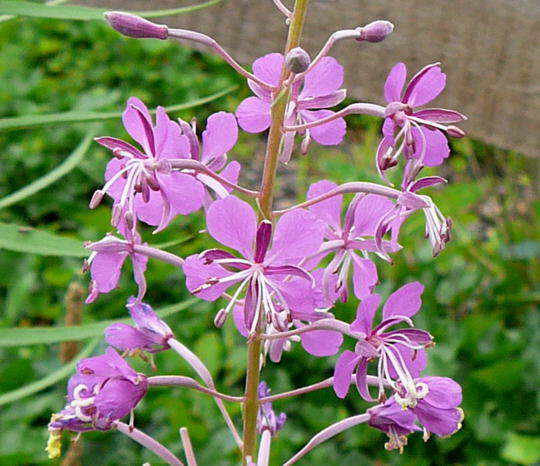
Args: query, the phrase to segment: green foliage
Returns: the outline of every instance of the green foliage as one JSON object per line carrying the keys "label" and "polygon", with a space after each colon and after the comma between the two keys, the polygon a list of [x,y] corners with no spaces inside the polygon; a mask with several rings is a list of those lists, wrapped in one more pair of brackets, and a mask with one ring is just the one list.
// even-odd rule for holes
{"label": "green foliage", "polygon": [[[381,291],[384,295],[407,281],[420,280],[427,286],[418,324],[435,335],[437,346],[431,350],[430,373],[455,377],[464,386],[464,429],[450,439],[423,442],[420,435],[412,437],[403,455],[383,450],[384,435],[364,427],[353,428],[313,451],[301,464],[397,464],[401,465],[462,464],[533,464],[538,461],[537,386],[539,369],[538,264],[539,241],[535,229],[540,203],[533,204],[533,163],[522,157],[466,139],[455,142],[455,153],[444,169],[450,186],[430,191],[443,211],[454,219],[454,239],[435,261],[423,236],[423,215],[417,214],[404,226],[404,251],[395,255],[395,265],[380,264]],[[125,318],[125,300],[136,291],[127,269],[120,287],[84,309],[83,326],[72,331],[63,327],[65,291],[71,282],[88,282],[81,274],[82,240],[98,240],[110,229],[108,205],[91,211],[87,207],[92,191],[100,186],[109,154],[93,143],[84,157],[57,179],[0,210],[0,279],[0,341],[14,343],[0,348],[0,393],[4,395],[34,382],[41,391],[3,406],[0,421],[0,464],[50,464],[45,455],[46,425],[51,413],[63,407],[64,383],[44,384],[59,370],[58,341],[72,337],[89,338],[102,332],[104,320]],[[152,106],[198,100],[243,83],[219,59],[163,42],[126,40],[99,22],[67,22],[17,18],[0,24],[0,114],[3,119],[70,112],[75,115],[118,112],[129,95],[136,95]],[[148,302],[159,308],[183,310],[166,318],[180,340],[195,350],[210,368],[221,391],[241,395],[245,365],[244,342],[230,321],[219,331],[213,327],[213,317],[221,303],[174,304],[189,300],[180,271],[151,259],[148,272]],[[137,411],[137,425],[181,455],[178,427],[188,426],[201,465],[232,465],[239,459],[214,403],[203,395],[183,389],[152,389]],[[62,165],[88,132],[88,123],[67,124],[0,133],[1,146],[0,199],[24,188]],[[339,182],[361,179],[378,181],[372,163],[380,126],[374,119],[352,117],[350,142],[335,149],[314,146],[309,157],[295,159],[284,173],[281,197],[302,196],[311,182],[324,177]],[[290,419],[272,449],[272,464],[277,464],[302,446],[312,434],[343,417],[364,411],[366,404],[353,393],[342,404],[329,389],[275,404],[276,411],[285,411]],[[309,357],[297,344],[279,366],[269,363],[262,371],[274,393],[330,377],[335,358]],[[154,456],[117,433],[91,433],[83,435],[84,465],[157,464]],[[145,230],[146,239],[185,257],[213,244],[199,232],[204,226],[201,215],[176,219],[168,230],[156,236]],[[243,135],[233,153],[248,167],[242,178],[248,184],[257,178],[261,138]],[[247,90],[190,110],[178,110],[174,116],[204,120],[212,111],[234,109]],[[159,374],[192,374],[188,366],[168,351],[155,356]],[[96,133],[125,137],[120,121],[104,119],[91,124]],[[339,306],[335,312],[345,320],[354,318],[355,303]],[[147,365],[134,359],[136,369],[152,374]],[[240,425],[240,408],[231,406],[231,414]],[[287,173],[298,170],[292,183]]]}

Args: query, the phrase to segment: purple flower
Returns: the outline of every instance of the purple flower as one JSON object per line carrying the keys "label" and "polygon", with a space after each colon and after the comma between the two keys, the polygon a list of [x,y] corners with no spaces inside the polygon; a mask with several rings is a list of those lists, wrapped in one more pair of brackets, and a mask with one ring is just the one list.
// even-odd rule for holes
{"label": "purple flower", "polygon": [[150,225],[157,225],[159,230],[163,229],[175,215],[191,213],[201,207],[204,196],[204,189],[192,176],[171,170],[169,159],[188,158],[190,153],[189,139],[183,135],[178,124],[170,120],[163,108],[158,106],[155,127],[149,112],[144,103],[135,97],[130,97],[122,117],[125,128],[134,140],[144,148],[142,152],[130,144],[116,138],[106,137],[96,138],[98,143],[112,150],[115,157],[108,163],[105,175],[106,183],[102,189],[96,192],[90,206],[97,205],[105,192],[114,199],[113,218],[112,224],[116,226],[122,214],[137,218]]}
{"label": "purple flower", "polygon": [[141,301],[146,291],[146,281],[144,275],[147,265],[148,257],[135,251],[136,246],[147,244],[141,242],[141,237],[136,231],[132,231],[126,227],[125,222],[122,221],[119,227],[119,231],[126,237],[123,240],[109,234],[104,238],[97,242],[87,244],[86,248],[93,251],[86,262],[85,267],[90,269],[91,280],[89,288],[89,294],[86,300],[86,303],[94,302],[101,293],[107,293],[117,287],[123,265],[127,257],[130,257],[133,265],[133,273],[135,281],[138,285],[139,291],[137,297],[137,302]]}
{"label": "purple flower", "polygon": [[[264,430],[269,430],[273,437],[278,431],[281,430],[287,418],[286,413],[281,413],[277,416],[273,411],[271,402],[265,402],[260,404],[257,415],[257,430],[261,435]],[[270,396],[270,391],[265,381],[260,381],[258,388],[258,399]]]}
{"label": "purple flower", "polygon": [[[340,103],[346,96],[345,90],[340,88],[343,82],[343,68],[334,58],[324,57],[302,78],[294,82],[291,88],[291,99],[285,115],[285,125],[289,126],[304,124],[330,116],[335,112],[326,109]],[[239,106],[236,113],[240,127],[249,133],[258,133],[269,128],[271,121],[271,105],[276,96],[252,81],[247,81],[250,87],[257,96],[246,98]],[[342,140],[346,131],[345,119],[339,118],[330,122],[305,130],[302,148],[305,153],[311,137],[320,145],[338,145]],[[253,64],[253,72],[255,76],[274,86],[278,86],[284,63],[284,55],[277,53],[271,53],[256,60]],[[294,143],[295,132],[286,132],[283,142],[282,161],[287,162],[290,158]]]}
{"label": "purple flower", "polygon": [[81,360],[77,365],[76,374],[70,378],[67,389],[68,393],[66,406],[61,412],[53,415],[49,427],[50,431],[70,430],[77,432],[82,432],[90,430],[107,430],[111,428],[114,421],[122,418],[131,412],[147,392],[148,385],[146,377],[142,374],[135,372],[127,363],[113,348],[108,347],[105,354]]}
{"label": "purple flower", "polygon": [[[410,388],[415,386],[413,380],[425,368],[426,360],[424,348],[432,346],[432,336],[426,331],[414,328],[411,318],[417,313],[421,306],[421,297],[424,287],[418,282],[413,282],[401,287],[388,298],[382,310],[382,322],[373,328],[373,320],[381,298],[377,293],[366,297],[359,305],[355,321],[350,326],[351,331],[358,333],[358,341],[354,352],[346,350],[337,361],[334,374],[334,389],[339,398],[344,398],[348,392],[351,378],[356,368],[356,385],[362,397],[368,401],[372,401],[367,384],[367,368],[370,361],[378,359],[379,397],[384,397],[384,379],[395,389],[396,384],[392,379],[397,377],[403,386]],[[411,327],[388,331],[389,328],[404,322]]]}
{"label": "purple flower", "polygon": [[368,409],[367,413],[370,414],[369,425],[384,432],[388,435],[389,441],[384,445],[387,450],[399,449],[401,454],[403,448],[407,443],[407,435],[421,430],[416,424],[416,416],[410,410],[404,409],[395,401],[394,397],[390,397],[384,404]]}
{"label": "purple flower", "polygon": [[435,99],[444,89],[446,82],[446,76],[441,70],[437,63],[428,65],[415,75],[403,91],[407,73],[406,67],[403,63],[399,63],[393,67],[388,76],[384,88],[384,95],[387,102],[386,114],[383,126],[383,137],[377,152],[377,165],[381,173],[388,168],[397,164],[398,157],[402,152],[408,161],[415,158],[418,166],[438,166],[449,156],[450,151],[447,140],[442,131],[457,137],[464,136],[463,132],[454,126],[446,125],[464,120],[465,116],[455,111],[437,108],[432,108],[417,110],[417,108]]}
{"label": "purple flower", "polygon": [[463,411],[459,406],[462,401],[462,391],[460,385],[452,379],[445,377],[423,377],[414,380],[412,389],[398,383],[395,399],[402,409],[409,409],[413,412],[424,427],[426,441],[430,433],[434,433],[439,436],[444,437],[450,436],[460,429],[463,418]]}
{"label": "purple flower", "polygon": [[[321,284],[325,299],[329,300],[329,305],[333,304],[332,295],[339,296],[343,302],[347,302],[348,292],[348,280],[351,264],[353,269],[352,277],[354,293],[359,299],[369,295],[378,281],[377,271],[375,265],[367,256],[367,252],[378,252],[380,249],[372,238],[375,234],[377,225],[382,217],[395,206],[392,201],[382,196],[370,194],[365,196],[356,196],[347,209],[343,223],[341,218],[343,195],[337,195],[309,207],[310,212],[326,224],[325,237],[326,241],[322,246],[320,252],[313,258],[306,262],[312,266],[316,264],[329,253],[334,255],[321,277]],[[308,200],[321,195],[337,188],[336,184],[326,180],[322,180],[310,186],[307,196]],[[386,242],[381,246],[386,252],[394,252],[400,246]]]}
{"label": "purple flower", "polygon": [[136,325],[134,326],[122,323],[115,323],[106,328],[105,333],[105,339],[107,343],[131,355],[137,354],[143,352],[153,353],[165,350],[169,348],[168,340],[175,336],[168,325],[159,318],[148,304],[142,303],[138,303],[134,297],[130,297],[127,306],[130,314]]}
{"label": "purple flower", "polygon": [[261,319],[284,331],[292,319],[291,310],[298,312],[312,312],[315,307],[315,295],[312,276],[304,269],[298,265],[302,258],[316,251],[322,242],[324,226],[308,211],[298,209],[283,215],[274,228],[271,223],[265,220],[257,224],[256,213],[249,204],[233,196],[213,202],[206,213],[207,229],[210,235],[219,242],[239,252],[240,258],[222,249],[212,249],[186,259],[183,266],[188,289],[202,299],[214,301],[232,286],[239,283],[223,313],[227,315],[239,301],[241,293],[245,292],[243,303],[244,323],[251,334]]}

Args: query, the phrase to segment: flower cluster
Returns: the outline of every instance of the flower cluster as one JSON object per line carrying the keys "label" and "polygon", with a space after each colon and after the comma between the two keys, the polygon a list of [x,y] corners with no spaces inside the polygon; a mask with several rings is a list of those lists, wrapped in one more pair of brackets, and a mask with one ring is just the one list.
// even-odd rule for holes
{"label": "flower cluster", "polygon": [[[136,326],[116,322],[105,330],[105,340],[110,346],[104,355],[82,360],[68,384],[68,404],[51,419],[49,453],[57,455],[60,432],[115,428],[147,446],[171,464],[181,464],[169,450],[119,419],[132,412],[151,385],[181,385],[213,396],[247,464],[255,464],[255,438],[262,435],[257,466],[267,465],[271,441],[285,424],[286,414],[275,415],[270,401],[331,386],[339,398],[346,397],[353,382],[362,398],[373,405],[364,413],[342,420],[317,434],[287,464],[292,464],[316,445],[347,428],[363,422],[388,434],[387,449],[403,449],[409,434],[423,430],[426,440],[431,433],[446,437],[459,429],[462,419],[460,386],[450,378],[425,376],[426,350],[434,345],[431,333],[415,327],[412,319],[421,308],[424,286],[418,282],[407,283],[387,297],[379,318],[375,318],[382,297],[374,291],[379,282],[378,260],[388,261],[401,250],[402,225],[417,211],[425,213],[426,235],[436,256],[450,239],[451,224],[428,195],[417,192],[446,181],[438,176],[419,177],[424,167],[441,165],[450,153],[446,136],[461,137],[465,133],[453,125],[466,117],[455,111],[421,107],[440,95],[447,81],[438,63],[428,66],[415,75],[404,89],[407,69],[400,63],[391,70],[384,86],[385,104],[355,103],[339,110],[329,110],[345,100],[344,68],[328,54],[335,41],[349,39],[376,44],[393,31],[392,24],[379,20],[364,27],[335,32],[313,60],[293,42],[284,54],[272,53],[255,60],[250,72],[235,62],[219,44],[203,34],[154,24],[125,13],[108,13],[107,18],[113,27],[127,36],[189,40],[211,47],[245,78],[254,95],[242,101],[235,113],[218,112],[210,116],[199,139],[196,122],[173,121],[161,106],[153,113],[136,97],[129,98],[122,118],[125,129],[137,145],[112,137],[97,137],[97,142],[112,152],[103,187],[95,192],[89,207],[94,208],[108,195],[112,200],[111,224],[119,233],[86,245],[91,253],[86,265],[92,275],[88,303],[117,287],[125,259],[130,258],[139,292],[126,303]],[[220,393],[203,361],[176,339],[170,327],[143,301],[147,287],[144,275],[149,258],[160,260],[183,272],[187,289],[199,299],[223,302],[213,321],[221,328],[230,317],[249,347],[245,394],[241,398]],[[283,210],[272,210],[272,199],[278,161],[286,163],[294,156],[296,136],[301,136],[299,154],[308,154],[312,139],[322,146],[339,144],[346,134],[346,115],[363,113],[380,117],[383,134],[374,160],[383,183],[355,181],[339,185],[326,179],[311,184],[304,201]],[[258,378],[267,359],[279,363],[285,351],[298,342],[309,353],[320,358],[339,354],[332,379],[271,397],[268,386]],[[208,237],[217,245],[184,258],[145,243],[144,223],[159,233],[177,216],[203,209]],[[238,127],[252,134],[269,130],[261,188],[255,191],[239,184],[240,164],[227,158],[238,138]],[[123,357],[140,356],[154,364],[152,354],[170,349],[178,353],[200,377],[201,382],[185,376],[147,377],[132,370]],[[221,400],[244,403],[244,431],[242,440]],[[354,322],[339,320],[339,302],[360,301]],[[295,25],[304,20],[275,0],[281,12]],[[390,168],[398,169],[399,189],[387,181]],[[354,351],[342,349],[347,338],[355,342]],[[190,442],[185,442],[186,456],[193,458]]]}

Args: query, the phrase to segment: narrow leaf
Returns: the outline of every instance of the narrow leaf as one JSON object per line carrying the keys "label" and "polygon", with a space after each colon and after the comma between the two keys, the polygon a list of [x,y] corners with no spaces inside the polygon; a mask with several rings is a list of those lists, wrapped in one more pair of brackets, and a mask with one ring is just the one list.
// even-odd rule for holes
{"label": "narrow leaf", "polygon": [[67,174],[77,166],[82,160],[92,142],[93,133],[88,133],[74,151],[57,167],[44,176],[34,181],[23,188],[0,199],[0,210],[20,201],[29,197],[52,184]]}
{"label": "narrow leaf", "polygon": [[[52,6],[41,3],[19,0],[0,0],[0,14],[44,18],[70,20],[80,20],[84,21],[93,20],[103,20],[103,14],[110,10],[104,9],[73,5]],[[147,18],[155,18],[193,12],[219,3],[222,0],[210,0],[199,4],[179,8],[147,11],[128,11],[130,13]]]}
{"label": "narrow leaf", "polygon": [[[0,119],[0,131],[6,131],[37,127],[47,125],[100,121],[117,119],[122,116],[122,111],[116,112],[91,112],[85,111],[75,112],[67,112],[50,114],[32,115],[27,115]],[[206,104],[223,96],[228,94],[237,88],[237,86],[233,86],[203,98],[184,103],[171,106],[165,108],[169,112],[178,111]],[[155,113],[155,108],[149,113]]]}
{"label": "narrow leaf", "polygon": [[73,372],[78,361],[89,356],[98,344],[100,340],[99,338],[95,338],[84,347],[74,358],[74,359],[54,372],[39,380],[9,392],[0,395],[0,406],[10,403],[38,392],[55,384],[68,377]]}
{"label": "narrow leaf", "polygon": [[82,241],[58,235],[24,226],[2,223],[0,221],[0,249],[4,249],[19,252],[51,256],[87,257],[89,253],[84,247]]}
{"label": "narrow leaf", "polygon": [[[132,321],[128,318],[123,319],[109,320],[79,326],[39,327],[23,328],[19,327],[9,328],[0,328],[0,347],[9,347],[39,344],[47,344],[75,340],[82,340],[98,336],[102,336],[105,328],[114,323],[122,322],[129,323]],[[165,307],[157,311],[157,315],[162,318],[186,309],[195,304],[199,300],[196,298],[192,298],[186,301]]]}

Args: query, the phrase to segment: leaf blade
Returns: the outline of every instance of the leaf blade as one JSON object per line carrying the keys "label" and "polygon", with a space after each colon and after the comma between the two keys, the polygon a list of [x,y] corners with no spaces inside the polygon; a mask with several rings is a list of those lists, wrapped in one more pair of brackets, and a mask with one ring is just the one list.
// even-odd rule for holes
{"label": "leaf blade", "polygon": [[[105,328],[114,323],[122,322],[127,323],[131,322],[129,318],[115,319],[77,326],[42,327],[24,328],[19,327],[9,328],[0,328],[0,347],[9,347],[56,343],[65,341],[82,340],[102,335]],[[192,298],[180,303],[164,307],[156,312],[159,317],[163,318],[186,309],[198,301],[198,298]]]}
{"label": "leaf blade", "polygon": [[[121,118],[122,111],[117,112],[66,112],[36,115],[29,115],[5,118],[0,119],[0,131],[8,131],[33,128],[47,125],[68,124],[109,120]],[[166,107],[165,110],[169,112],[178,111],[206,104],[224,96],[235,90],[239,86],[232,86],[216,93],[193,101]],[[149,113],[155,113],[155,108]]]}
{"label": "leaf blade", "polygon": [[75,168],[82,160],[86,154],[92,142],[94,133],[88,133],[71,154],[59,165],[42,177],[35,180],[31,183],[24,187],[0,199],[0,210],[16,203],[31,196],[47,187],[57,181]]}

